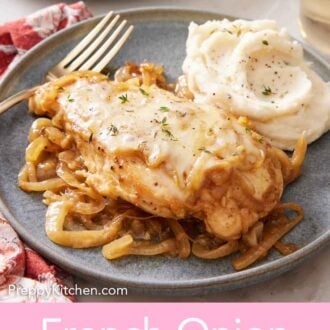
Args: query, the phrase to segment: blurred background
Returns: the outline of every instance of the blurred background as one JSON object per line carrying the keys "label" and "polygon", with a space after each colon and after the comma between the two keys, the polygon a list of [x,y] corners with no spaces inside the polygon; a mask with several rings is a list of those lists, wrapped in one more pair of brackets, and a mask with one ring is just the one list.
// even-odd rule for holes
{"label": "blurred background", "polygon": [[[202,0],[204,1],[196,0],[86,0],[85,2],[95,15],[103,14],[111,9],[117,10],[149,6],[174,6],[188,8],[209,10],[216,11],[233,16],[252,19],[267,18],[275,19],[281,25],[286,27],[292,36],[301,40],[305,37],[310,43],[320,51],[330,60],[330,0]],[[0,24],[13,19],[19,18],[46,6],[60,2],[59,0],[16,0],[8,6],[8,0],[0,0]],[[76,1],[62,1],[68,3],[72,3]]]}

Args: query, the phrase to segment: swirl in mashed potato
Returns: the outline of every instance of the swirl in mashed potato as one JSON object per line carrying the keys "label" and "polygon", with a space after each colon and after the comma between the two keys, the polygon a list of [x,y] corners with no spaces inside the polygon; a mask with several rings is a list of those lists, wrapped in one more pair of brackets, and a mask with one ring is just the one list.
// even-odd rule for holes
{"label": "swirl in mashed potato", "polygon": [[318,138],[330,128],[330,84],[326,83],[310,68],[310,64],[304,60],[302,46],[295,41],[290,39],[285,29],[279,29],[274,21],[264,20],[250,21],[238,20],[231,22],[225,19],[221,21],[209,21],[202,25],[190,24],[187,42],[187,54],[183,66],[183,70],[189,89],[193,94],[196,102],[216,104],[240,116],[246,116],[251,119],[256,130],[263,135],[269,138],[273,145],[283,149],[292,150],[303,131],[309,144]]}

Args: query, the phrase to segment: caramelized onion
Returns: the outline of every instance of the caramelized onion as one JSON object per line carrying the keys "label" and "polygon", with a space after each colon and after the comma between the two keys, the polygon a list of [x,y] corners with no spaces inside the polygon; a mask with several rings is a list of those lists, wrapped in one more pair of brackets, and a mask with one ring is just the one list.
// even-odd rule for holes
{"label": "caramelized onion", "polygon": [[237,270],[241,270],[249,266],[258,260],[266,256],[271,247],[287,233],[300,222],[304,215],[302,208],[298,204],[290,203],[284,203],[277,206],[274,210],[275,213],[277,209],[278,210],[291,209],[297,212],[297,214],[291,221],[283,214],[279,219],[277,216],[275,220],[266,222],[262,240],[261,240],[257,246],[254,246],[247,250],[247,252],[240,256],[234,259],[232,263],[234,268]]}
{"label": "caramelized onion", "polygon": [[62,179],[58,178],[53,178],[41,181],[35,182],[30,182],[28,179],[28,173],[26,165],[25,165],[19,173],[18,178],[18,184],[20,188],[26,191],[37,191],[54,190],[59,189],[65,186],[66,186],[66,184]]}
{"label": "caramelized onion", "polygon": [[179,257],[182,258],[188,258],[190,254],[191,250],[191,248],[188,235],[186,233],[183,228],[177,220],[175,220],[169,219],[169,224],[176,238],[179,248]]}
{"label": "caramelized onion", "polygon": [[239,246],[237,240],[233,240],[226,243],[214,249],[210,250],[206,248],[202,245],[197,242],[194,242],[192,248],[192,253],[196,256],[200,258],[207,259],[216,259],[224,257],[233,253],[237,251]]}
{"label": "caramelized onion", "polygon": [[45,227],[47,235],[54,243],[73,248],[85,248],[101,246],[113,240],[122,228],[122,218],[118,218],[111,222],[108,228],[101,230],[67,231],[63,230],[64,221],[72,206],[71,202],[59,201],[49,205],[46,215],[46,220]]}
{"label": "caramelized onion", "polygon": [[49,144],[49,143],[48,139],[42,136],[39,136],[39,137],[32,141],[28,146],[26,150],[26,154],[25,156],[26,162],[30,162],[34,163],[37,161],[41,154],[44,150]]}
{"label": "caramelized onion", "polygon": [[116,259],[128,254],[128,250],[130,246],[133,242],[133,239],[131,235],[126,235],[113,241],[103,246],[102,251],[103,256],[107,259]]}

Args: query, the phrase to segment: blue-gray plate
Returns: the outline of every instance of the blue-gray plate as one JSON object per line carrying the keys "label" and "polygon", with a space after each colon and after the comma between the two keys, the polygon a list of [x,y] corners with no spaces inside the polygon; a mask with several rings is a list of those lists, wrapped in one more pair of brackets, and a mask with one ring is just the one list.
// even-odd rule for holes
{"label": "blue-gray plate", "polygon": [[[216,289],[221,290],[245,286],[274,276],[291,269],[330,241],[330,170],[330,134],[325,135],[309,147],[304,167],[303,175],[286,189],[283,199],[300,203],[305,211],[304,220],[287,235],[286,239],[299,245],[301,249],[291,255],[284,257],[273,251],[262,261],[250,268],[239,272],[234,271],[231,265],[231,257],[219,260],[207,261],[192,257],[186,260],[163,257],[127,257],[120,260],[110,262],[104,259],[99,248],[91,249],[74,249],[64,248],[51,242],[45,234],[44,223],[46,207],[41,203],[42,195],[38,193],[26,193],[17,188],[17,175],[24,162],[24,154],[27,143],[27,134],[34,117],[27,112],[27,103],[21,103],[0,117],[0,206],[1,210],[21,236],[30,246],[53,262],[77,275],[115,285],[134,287],[145,292],[179,292],[194,293]],[[112,62],[111,67],[118,67],[128,60],[139,63],[145,60],[164,65],[168,78],[172,81],[181,74],[181,67],[185,54],[185,43],[187,35],[187,26],[191,20],[201,22],[211,19],[221,19],[225,17],[216,13],[173,9],[148,9],[121,12],[122,17],[126,18],[136,26],[131,38]],[[100,18],[93,18],[54,35],[26,54],[17,65],[5,78],[1,86],[0,99],[24,88],[38,84],[50,67],[56,63],[98,22]],[[306,49],[306,58],[313,62],[313,67],[326,81],[330,81],[330,70],[325,61]]]}

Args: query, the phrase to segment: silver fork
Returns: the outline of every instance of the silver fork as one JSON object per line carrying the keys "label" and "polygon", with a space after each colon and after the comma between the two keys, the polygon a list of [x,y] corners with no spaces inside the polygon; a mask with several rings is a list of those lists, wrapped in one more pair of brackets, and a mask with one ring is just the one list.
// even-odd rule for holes
{"label": "silver fork", "polygon": [[[114,12],[111,11],[82,39],[78,45],[57,64],[48,71],[44,79],[44,82],[55,80],[60,77],[71,72],[79,70],[91,70],[99,73],[111,60],[121,48],[126,41],[133,30],[132,24],[118,40],[110,50],[109,48],[118,36],[125,26],[127,22],[126,20],[122,21],[114,31],[110,35],[110,31],[114,28],[120,17],[118,14],[111,20]],[[24,100],[33,95],[36,90],[39,86],[35,86],[33,87],[22,91],[6,99],[0,103],[0,115],[16,104]]]}

